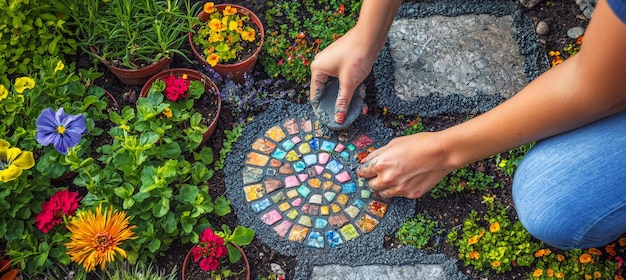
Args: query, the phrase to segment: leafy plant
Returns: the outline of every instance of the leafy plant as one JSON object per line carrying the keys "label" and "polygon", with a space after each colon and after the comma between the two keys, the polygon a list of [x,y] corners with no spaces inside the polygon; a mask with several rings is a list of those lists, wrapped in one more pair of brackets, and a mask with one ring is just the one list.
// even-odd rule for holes
{"label": "leafy plant", "polygon": [[421,117],[416,117],[416,118],[412,120],[407,124],[405,129],[402,131],[402,135],[410,135],[425,131],[424,130],[424,128]]}
{"label": "leafy plant", "polygon": [[85,1],[79,0],[56,0],[60,11],[68,16],[71,20],[70,24],[76,31],[75,35],[81,48],[102,61],[130,69],[136,69],[153,63],[164,57],[172,57],[176,54],[187,57],[180,49],[186,38],[185,34],[190,31],[192,26],[199,20],[195,17],[197,6],[191,5],[189,0],[155,0],[108,0]]}
{"label": "leafy plant", "polygon": [[512,222],[507,215],[507,210],[498,201],[496,205],[494,198],[485,196],[482,201],[489,207],[485,217],[478,217],[478,212],[472,210],[468,218],[463,223],[461,232],[455,228],[450,231],[447,238],[447,242],[459,248],[459,259],[467,266],[471,265],[478,271],[502,273],[511,270],[513,266],[521,266],[528,267],[533,263],[534,259],[533,253],[539,249],[539,244],[532,241],[530,233],[526,231],[519,221]]}
{"label": "leafy plant", "polygon": [[106,279],[111,280],[173,280],[177,279],[178,272],[175,266],[170,272],[160,271],[151,263],[146,264],[144,263],[131,264],[127,263],[116,263],[116,264],[105,270]]}
{"label": "leafy plant", "polygon": [[244,14],[243,11],[238,11],[237,8],[227,5],[222,8],[215,7],[214,2],[206,2],[203,8],[204,16],[203,20],[206,24],[201,25],[193,38],[193,42],[201,47],[206,61],[212,66],[221,63],[237,62],[246,58],[242,56],[246,53],[247,49],[257,49],[261,42],[261,34],[257,34],[258,28],[252,20],[249,15]]}
{"label": "leafy plant", "polygon": [[236,142],[242,134],[244,125],[243,123],[233,127],[231,130],[225,130],[224,132],[226,136],[226,140],[224,141],[223,146],[220,150],[220,156],[218,160],[214,164],[214,170],[220,170],[224,167],[224,163],[226,158],[228,154],[232,149],[232,144]]}
{"label": "leafy plant", "polygon": [[[426,212],[415,215],[417,217],[406,220],[396,234],[396,237],[405,245],[409,245],[414,246],[419,249],[423,249],[428,245],[432,238],[441,234],[444,232],[443,226],[440,222],[432,220],[430,215]],[[438,241],[434,242],[438,244]]]}
{"label": "leafy plant", "polygon": [[31,75],[35,69],[40,69],[39,65],[36,60],[40,61],[52,56],[57,56],[61,54],[74,54],[77,48],[77,41],[71,37],[72,33],[67,27],[66,19],[62,14],[55,14],[55,10],[49,1],[34,0],[22,1],[3,1],[0,6],[0,83],[5,84],[9,82],[6,74],[14,74]]}
{"label": "leafy plant", "polygon": [[[266,41],[263,47],[263,54],[260,58],[265,71],[272,77],[281,78],[292,81],[303,82],[309,78],[310,74],[309,65],[318,51],[331,44],[355,25],[357,16],[361,5],[360,1],[351,0],[351,1],[324,0],[315,2],[305,1],[268,1],[269,8],[266,12],[266,17],[268,29]],[[315,9],[317,7],[325,7],[321,10]]]}
{"label": "leafy plant", "polygon": [[501,187],[501,184],[495,182],[493,177],[481,172],[477,170],[471,170],[466,167],[462,167],[456,170],[455,170],[442,179],[430,192],[431,196],[434,198],[446,197],[451,194],[466,191],[479,191],[488,189]]}
{"label": "leafy plant", "polygon": [[[90,206],[105,202],[121,207],[134,217],[133,223],[137,226],[138,238],[128,242],[132,249],[128,253],[130,262],[135,262],[139,258],[144,261],[155,256],[168,248],[173,240],[177,239],[184,243],[198,241],[198,235],[194,228],[205,227],[209,225],[206,215],[211,214],[222,216],[230,213],[230,205],[226,197],[219,197],[214,200],[209,196],[207,182],[213,175],[213,171],[205,167],[213,162],[213,151],[207,147],[194,151],[202,141],[202,135],[207,128],[200,125],[201,115],[193,110],[193,101],[203,93],[205,88],[190,84],[187,98],[174,101],[166,101],[162,92],[167,88],[165,82],[156,82],[151,88],[147,96],[139,98],[135,108],[127,106],[121,110],[121,114],[110,112],[110,120],[116,125],[108,131],[113,138],[113,142],[98,149],[102,155],[95,161],[85,164],[74,157],[70,156],[68,161],[71,169],[79,173],[73,183],[84,188],[89,192],[82,201],[85,205]],[[171,116],[165,113],[169,109]],[[192,157],[184,157],[187,153]]]}
{"label": "leafy plant", "polygon": [[505,154],[498,154],[493,157],[499,168],[507,175],[512,176],[517,169],[526,154],[534,144],[534,142],[532,143],[526,144],[514,149],[509,151]]}
{"label": "leafy plant", "polygon": [[566,251],[562,254],[557,254],[552,252],[547,247],[536,251],[534,255],[537,259],[535,267],[532,271],[527,274],[528,279],[619,279],[615,278],[618,267],[617,263],[607,259],[601,259],[602,252],[594,247],[586,250],[574,249]]}

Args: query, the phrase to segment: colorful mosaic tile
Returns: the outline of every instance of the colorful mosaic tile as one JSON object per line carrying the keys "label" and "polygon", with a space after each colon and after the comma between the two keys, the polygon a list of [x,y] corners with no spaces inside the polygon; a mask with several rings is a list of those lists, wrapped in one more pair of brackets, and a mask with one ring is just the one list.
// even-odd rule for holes
{"label": "colorful mosaic tile", "polygon": [[287,118],[265,131],[252,142],[250,151],[245,156],[242,177],[244,183],[243,190],[246,200],[258,218],[274,230],[279,237],[314,248],[335,247],[355,239],[372,231],[384,216],[388,205],[372,196],[366,180],[356,176],[354,167],[375,148],[373,139],[356,129],[350,128],[333,137],[325,135],[318,122],[307,118]]}

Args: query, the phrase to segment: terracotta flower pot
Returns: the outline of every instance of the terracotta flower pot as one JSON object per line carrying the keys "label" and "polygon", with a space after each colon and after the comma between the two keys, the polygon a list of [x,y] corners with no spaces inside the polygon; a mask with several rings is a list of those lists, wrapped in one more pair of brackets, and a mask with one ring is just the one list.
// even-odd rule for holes
{"label": "terracotta flower pot", "polygon": [[216,129],[221,109],[221,99],[219,90],[209,77],[195,70],[183,68],[175,68],[162,71],[151,77],[144,85],[141,90],[140,95],[142,97],[146,97],[150,88],[155,81],[166,78],[170,75],[173,75],[178,77],[186,74],[189,80],[196,80],[203,83],[205,90],[205,94],[212,92],[217,100],[217,107],[215,117],[213,118],[208,126],[208,130],[203,135],[203,139],[200,146],[204,145],[208,139],[212,136]]}
{"label": "terracotta flower pot", "polygon": [[[184,259],[181,270],[182,280],[186,280],[188,275],[187,272],[189,267],[193,265],[199,265],[193,261],[192,252],[192,250],[195,246],[190,249],[189,250]],[[243,261],[246,268],[245,277],[246,280],[250,280],[250,265],[247,257],[245,253],[242,248],[235,244],[231,244],[231,245],[241,252],[242,257],[240,261]]]}
{"label": "terracotta flower pot", "polygon": [[[110,62],[98,57],[101,62],[106,65],[109,70],[123,83],[127,85],[143,85],[149,78],[158,73],[164,70],[169,69],[172,62],[171,58],[164,57],[153,63],[144,67],[135,70],[123,68],[115,66]],[[97,53],[95,48],[91,47],[90,49],[92,53],[96,54]]]}
{"label": "terracotta flower pot", "polygon": [[[222,11],[227,5],[237,9],[237,13],[240,15],[248,15],[250,19],[259,29],[259,44],[253,55],[237,62],[229,63],[219,63],[212,68],[224,78],[231,76],[233,81],[242,84],[245,82],[244,74],[250,74],[254,68],[258,57],[264,43],[264,28],[262,23],[258,17],[253,12],[242,6],[234,4],[218,4],[214,6],[218,11]],[[194,32],[188,32],[188,38],[192,51],[198,60],[204,65],[211,67],[207,62],[202,50],[197,49],[193,41]],[[209,18],[209,14],[202,11],[198,14],[198,18],[203,22],[206,22]]]}

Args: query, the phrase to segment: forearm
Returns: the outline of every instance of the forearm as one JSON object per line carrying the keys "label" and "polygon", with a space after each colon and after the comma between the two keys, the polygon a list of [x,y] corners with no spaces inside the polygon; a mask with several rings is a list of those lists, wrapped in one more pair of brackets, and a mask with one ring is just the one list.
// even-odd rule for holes
{"label": "forearm", "polygon": [[382,48],[387,37],[387,34],[393,22],[395,15],[399,8],[403,0],[364,0],[361,7],[358,21],[353,30],[359,34],[366,44],[364,45],[371,47],[370,52],[377,54]]}
{"label": "forearm", "polygon": [[[618,32],[626,32],[626,27],[611,14],[612,18],[603,14],[600,20],[590,23],[582,49],[579,53],[539,77],[510,99],[490,111],[464,123],[441,132],[439,138],[443,151],[447,154],[450,167],[457,167],[524,144],[564,132],[584,125],[626,109],[626,72],[624,52],[621,48],[626,41],[626,37]],[[607,13],[608,9],[605,2],[601,0],[596,11]]]}

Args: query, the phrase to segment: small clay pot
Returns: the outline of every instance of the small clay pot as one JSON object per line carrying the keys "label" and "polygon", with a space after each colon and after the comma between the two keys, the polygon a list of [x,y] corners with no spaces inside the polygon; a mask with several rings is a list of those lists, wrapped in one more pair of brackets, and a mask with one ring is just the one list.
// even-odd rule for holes
{"label": "small clay pot", "polygon": [[[237,83],[241,84],[245,83],[245,79],[244,74],[250,74],[254,68],[261,50],[264,43],[264,28],[262,23],[258,17],[253,12],[242,6],[231,4],[218,4],[214,7],[219,11],[224,10],[227,5],[237,9],[237,13],[241,15],[248,15],[253,23],[258,27],[260,39],[259,45],[253,55],[241,61],[230,63],[219,63],[211,68],[224,78],[231,77],[231,79]],[[192,51],[196,57],[203,65],[211,67],[206,60],[206,58],[202,52],[197,49],[193,42],[194,32],[188,32],[188,38]],[[197,16],[202,22],[206,22],[209,18],[209,14],[202,11]]]}

